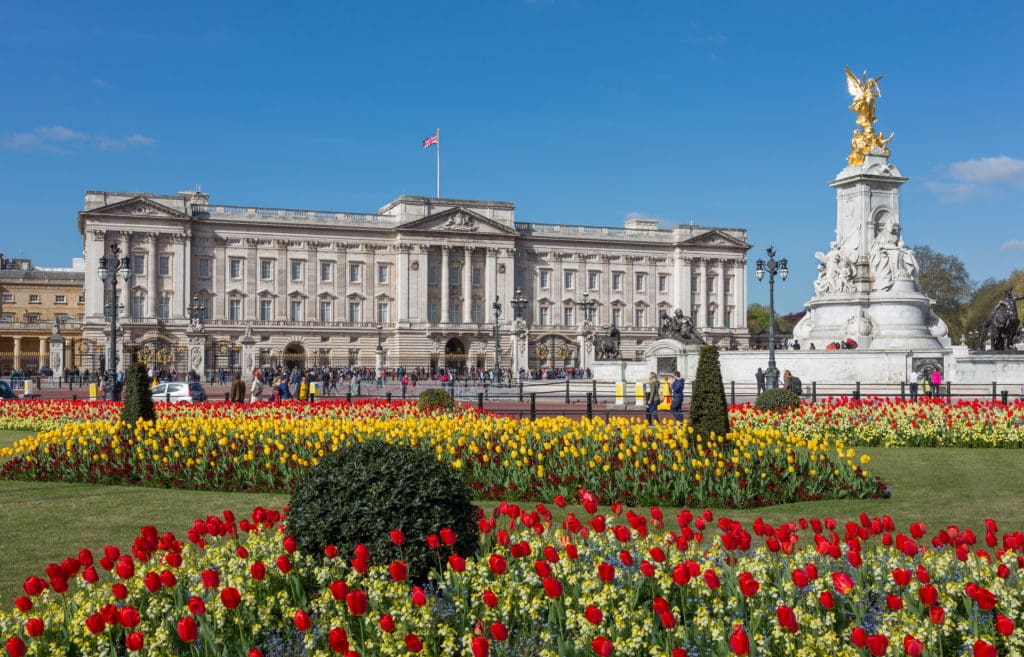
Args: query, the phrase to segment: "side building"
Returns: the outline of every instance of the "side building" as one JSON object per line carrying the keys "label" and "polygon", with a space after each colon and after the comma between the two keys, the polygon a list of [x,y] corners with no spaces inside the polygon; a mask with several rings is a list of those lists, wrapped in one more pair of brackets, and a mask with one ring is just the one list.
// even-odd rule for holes
{"label": "side building", "polygon": [[[85,316],[85,296],[83,292],[85,273],[84,261],[77,258],[69,268],[36,266],[28,259],[19,258],[9,259],[0,254],[0,375],[8,375],[13,372],[34,373],[48,365],[56,372],[63,366],[74,369],[81,344],[82,321]],[[52,345],[62,345],[59,354],[55,354],[56,361],[51,362],[51,349]]]}
{"label": "side building", "polygon": [[[620,228],[517,222],[513,203],[402,196],[371,214],[217,205],[205,193],[184,192],[174,195],[89,191],[77,220],[85,251],[85,313],[82,352],[102,368],[110,321],[104,315],[110,288],[98,274],[101,256],[111,256],[113,244],[130,263],[131,277],[118,280],[119,357],[179,370],[247,369],[250,365],[387,367],[494,369],[496,352],[502,370],[586,368],[588,336],[618,326],[623,358],[637,358],[657,337],[660,314],[681,308],[710,341],[727,348],[746,347],[746,230],[689,226],[660,229],[657,220],[630,219]],[[525,349],[511,347],[514,333],[526,338]]]}

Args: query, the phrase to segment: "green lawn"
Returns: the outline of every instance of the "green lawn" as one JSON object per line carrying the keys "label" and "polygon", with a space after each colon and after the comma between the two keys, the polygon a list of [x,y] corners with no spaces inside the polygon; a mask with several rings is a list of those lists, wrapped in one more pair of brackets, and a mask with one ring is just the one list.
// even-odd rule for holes
{"label": "green lawn", "polygon": [[[19,593],[22,580],[30,574],[40,574],[47,564],[75,554],[82,546],[96,550],[111,542],[126,548],[143,525],[153,524],[161,531],[173,531],[182,539],[194,518],[233,509],[239,517],[258,505],[279,508],[288,501],[285,495],[198,492],[107,486],[0,481],[0,582],[0,604],[7,604]],[[1024,470],[1024,450],[978,449],[864,449],[873,458],[869,468],[893,485],[893,498],[884,500],[801,503],[751,510],[723,510],[719,513],[748,522],[759,516],[774,524],[803,517],[831,516],[843,521],[856,518],[862,510],[872,517],[888,513],[904,531],[911,521],[922,520],[931,528],[953,524],[971,527],[980,533],[984,517],[996,518],[1002,529],[1024,529],[1024,496],[1016,490],[1017,475]],[[26,432],[0,432],[0,446],[9,446]],[[671,518],[677,509],[664,509]]]}

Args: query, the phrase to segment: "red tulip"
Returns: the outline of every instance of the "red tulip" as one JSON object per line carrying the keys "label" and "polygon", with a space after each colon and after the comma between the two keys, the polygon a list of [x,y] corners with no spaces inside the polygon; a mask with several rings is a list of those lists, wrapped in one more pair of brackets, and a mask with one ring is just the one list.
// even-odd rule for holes
{"label": "red tulip", "polygon": [[324,552],[325,556],[329,559],[334,559],[339,556],[339,552],[336,546],[332,544],[329,544],[324,547]]}
{"label": "red tulip", "polygon": [[292,568],[292,564],[288,557],[284,555],[280,555],[276,560],[276,565],[280,572],[284,574],[291,572]]}
{"label": "red tulip", "polygon": [[196,623],[192,616],[186,616],[178,621],[177,626],[177,632],[180,640],[186,643],[191,643],[195,641],[198,635]]}
{"label": "red tulip", "polygon": [[406,579],[408,572],[408,568],[405,562],[401,561],[392,561],[389,567],[389,572],[393,580],[400,583]]}
{"label": "red tulip", "polygon": [[759,584],[749,572],[742,572],[738,577],[738,581],[740,589],[744,596],[749,597],[753,596],[759,589]]}
{"label": "red tulip", "polygon": [[455,572],[460,573],[465,571],[466,566],[466,562],[464,558],[457,554],[453,554],[448,557],[449,567]]}
{"label": "red tulip", "polygon": [[604,582],[611,582],[615,576],[615,567],[606,562],[601,562],[598,566],[598,570],[599,578]]}
{"label": "red tulip", "polygon": [[[124,600],[128,594],[128,590],[126,586],[121,582],[117,582],[111,587],[111,591],[113,596],[116,600]],[[58,590],[55,586],[54,591]]]}
{"label": "red tulip", "polygon": [[659,619],[662,625],[666,629],[670,629],[674,627],[676,623],[675,615],[670,611],[664,611],[659,613]]}
{"label": "red tulip", "polygon": [[881,657],[887,651],[888,645],[888,639],[885,635],[877,634],[867,636],[867,645],[870,652],[876,657]]}
{"label": "red tulip", "polygon": [[387,633],[392,633],[395,629],[395,622],[393,617],[389,614],[382,614],[379,620],[379,623],[382,630]]}
{"label": "red tulip", "polygon": [[551,575],[552,570],[550,566],[547,561],[541,560],[536,560],[535,563],[535,571],[538,576],[543,579]]}
{"label": "red tulip", "polygon": [[305,632],[309,630],[312,626],[311,620],[307,613],[303,609],[298,609],[294,615],[294,623],[298,631]]}
{"label": "red tulip", "polygon": [[27,651],[24,641],[19,637],[10,637],[6,642],[5,647],[8,657],[24,657]]}
{"label": "red tulip", "polygon": [[909,583],[911,575],[910,571],[902,568],[897,568],[892,571],[893,581],[899,586],[907,586]]}
{"label": "red tulip", "polygon": [[116,567],[116,574],[122,579],[129,579],[134,575],[135,569],[133,560],[129,555],[124,555],[117,560]]}
{"label": "red tulip", "polygon": [[732,629],[729,640],[730,647],[735,655],[742,657],[749,654],[750,648],[748,635],[742,625],[735,624]]}
{"label": "red tulip", "polygon": [[333,628],[329,631],[328,638],[329,646],[334,653],[341,654],[348,652],[349,648],[349,644],[347,632],[344,628]]}
{"label": "red tulip", "polygon": [[205,613],[206,609],[204,601],[200,598],[196,596],[192,596],[188,601],[188,607],[192,614],[197,615],[201,615]]}
{"label": "red tulip", "polygon": [[706,584],[710,589],[714,590],[720,587],[720,582],[715,572],[710,569],[706,569],[703,574],[703,578]]}
{"label": "red tulip", "polygon": [[854,589],[854,583],[851,577],[847,574],[843,572],[833,572],[832,575],[833,584],[837,592],[843,595],[847,595]]}
{"label": "red tulip", "polygon": [[366,545],[362,544],[357,544],[353,551],[355,558],[359,559],[366,562],[370,562],[370,553]]}
{"label": "red tulip", "polygon": [[295,552],[297,548],[297,544],[296,539],[290,535],[283,538],[282,543],[283,548],[286,552],[290,554]]}
{"label": "red tulip", "polygon": [[803,570],[799,569],[794,569],[792,572],[792,581],[796,587],[801,589],[805,587],[809,584],[809,580],[806,574]]}
{"label": "red tulip", "polygon": [[561,597],[562,592],[562,587],[560,583],[557,579],[550,577],[546,577],[543,581],[543,586],[546,596],[553,599]]}
{"label": "red tulip", "polygon": [[504,642],[507,638],[508,632],[504,624],[499,621],[493,621],[489,628],[491,636],[495,641]]}
{"label": "red tulip", "polygon": [[440,542],[436,534],[431,534],[426,537],[427,543],[429,548],[434,549],[440,549]]}
{"label": "red tulip", "polygon": [[655,569],[652,563],[646,560],[642,560],[640,564],[639,570],[644,577],[653,577],[655,573]]}
{"label": "red tulip", "polygon": [[361,616],[366,613],[368,606],[368,598],[366,592],[360,589],[356,589],[348,592],[346,596],[346,604],[351,615],[356,616]]}
{"label": "red tulip", "polygon": [[567,501],[563,495],[559,494],[554,497],[554,503],[561,508],[565,508]]}
{"label": "red tulip", "polygon": [[139,625],[141,621],[141,616],[139,612],[135,607],[129,606],[124,606],[119,611],[119,624],[127,629],[131,629]]}
{"label": "red tulip", "polygon": [[26,612],[31,611],[33,604],[30,598],[23,596],[19,596],[14,602],[19,611]]}
{"label": "red tulip", "polygon": [[998,657],[997,649],[994,646],[983,640],[979,639],[973,645],[973,653],[974,657]]}
{"label": "red tulip", "polygon": [[503,575],[507,570],[507,562],[500,554],[492,554],[489,559],[490,570],[496,575]]}
{"label": "red tulip", "polygon": [[670,657],[688,657],[687,650],[680,648],[672,649]]}
{"label": "red tulip", "polygon": [[892,594],[887,594],[886,599],[886,604],[890,610],[895,611],[902,609],[904,607],[904,603],[903,599],[899,596]]}
{"label": "red tulip", "polygon": [[599,657],[609,657],[612,653],[614,649],[614,645],[612,641],[603,636],[598,636],[593,639],[591,644],[594,651]]}
{"label": "red tulip", "polygon": [[413,653],[419,653],[423,648],[422,642],[415,633],[411,633],[405,636],[405,643],[408,650]]}
{"label": "red tulip", "polygon": [[819,602],[822,607],[827,610],[832,610],[835,606],[834,598],[830,591],[822,591],[819,595]]}
{"label": "red tulip", "polygon": [[933,606],[937,604],[938,592],[934,585],[929,584],[919,589],[919,597],[922,603],[927,606]]}
{"label": "red tulip", "polygon": [[427,601],[426,593],[419,585],[413,586],[411,596],[412,603],[416,606],[424,606]]}
{"label": "red tulip", "polygon": [[939,606],[935,606],[929,610],[930,618],[931,622],[936,625],[942,625],[944,622],[944,611],[943,607]]}
{"label": "red tulip", "polygon": [[229,610],[237,608],[241,602],[240,592],[236,588],[230,587],[224,587],[220,593],[220,599],[225,608],[229,609]]}
{"label": "red tulip", "polygon": [[218,571],[211,569],[206,569],[201,572],[201,578],[204,588],[218,588],[220,579]]}
{"label": "red tulip", "polygon": [[908,657],[921,657],[924,650],[924,644],[919,640],[907,633],[904,638],[904,650]]}
{"label": "red tulip", "polygon": [[136,631],[128,634],[125,638],[125,646],[128,651],[140,651],[144,646],[144,635],[140,632]]}
{"label": "red tulip", "polygon": [[97,613],[86,618],[86,625],[89,631],[93,634],[99,634],[103,632],[106,626],[106,622],[101,614]]}
{"label": "red tulip", "polygon": [[441,540],[443,544],[447,546],[451,546],[455,544],[456,540],[456,536],[454,531],[449,528],[442,528],[438,533]]}
{"label": "red tulip", "polygon": [[266,573],[266,567],[264,563],[260,561],[255,561],[250,567],[250,571],[252,578],[258,581],[261,580],[265,577]]}
{"label": "red tulip", "polygon": [[349,592],[349,588],[346,582],[339,580],[333,580],[328,587],[332,595],[335,600],[344,600]]}
{"label": "red tulip", "polygon": [[998,633],[1005,636],[1008,636],[1013,633],[1015,626],[1013,620],[998,612],[995,616],[995,626]]}
{"label": "red tulip", "polygon": [[784,628],[791,633],[796,633],[799,628],[793,611],[790,607],[783,605],[777,606],[777,616],[780,627]]}
{"label": "red tulip", "polygon": [[599,625],[603,619],[603,612],[597,607],[591,604],[586,607],[585,612],[585,616],[590,623],[594,625]]}
{"label": "red tulip", "polygon": [[405,536],[401,529],[393,529],[390,533],[390,538],[393,544],[397,546],[403,545],[405,541]]}
{"label": "red tulip", "polygon": [[867,643],[867,637],[866,633],[862,627],[858,626],[851,631],[851,641],[856,647],[861,648],[865,647]]}
{"label": "red tulip", "polygon": [[31,637],[38,637],[43,634],[45,627],[44,620],[34,617],[28,619],[26,622],[26,633]]}
{"label": "red tulip", "polygon": [[471,646],[471,650],[474,657],[488,657],[490,644],[487,638],[482,636],[476,636],[472,638]]}
{"label": "red tulip", "polygon": [[160,581],[163,587],[170,588],[175,586],[177,582],[176,578],[173,572],[169,570],[165,569],[159,575]]}
{"label": "red tulip", "polygon": [[497,596],[489,589],[485,589],[482,594],[482,599],[484,603],[488,608],[492,608],[496,607],[498,603]]}

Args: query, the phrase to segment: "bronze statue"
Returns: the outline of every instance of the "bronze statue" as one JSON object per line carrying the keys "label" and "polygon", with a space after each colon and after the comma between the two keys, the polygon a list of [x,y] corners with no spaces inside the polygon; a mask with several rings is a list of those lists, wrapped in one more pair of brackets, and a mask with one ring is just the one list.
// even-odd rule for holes
{"label": "bronze statue", "polygon": [[595,335],[593,339],[594,340],[595,360],[616,360],[621,359],[620,344],[620,333],[616,326],[612,326],[607,335]]}
{"label": "bronze statue", "polygon": [[983,341],[988,336],[992,351],[1004,351],[1012,349],[1020,333],[1020,321],[1017,308],[1017,301],[1024,299],[1024,296],[1014,296],[1012,290],[1006,289],[1003,296],[999,300],[991,312],[988,318],[982,325],[979,331],[979,340]]}
{"label": "bronze statue", "polygon": [[706,344],[704,338],[681,309],[676,309],[673,315],[663,311],[660,318],[658,338],[674,339],[685,344]]}

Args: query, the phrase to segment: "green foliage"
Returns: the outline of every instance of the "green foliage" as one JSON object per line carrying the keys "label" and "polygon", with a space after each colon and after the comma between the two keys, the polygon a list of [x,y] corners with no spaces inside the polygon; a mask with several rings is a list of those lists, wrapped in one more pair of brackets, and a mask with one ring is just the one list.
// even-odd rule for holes
{"label": "green foliage", "polygon": [[[1014,270],[1007,279],[989,279],[980,284],[975,291],[970,300],[962,309],[962,325],[965,332],[979,329],[986,320],[1006,289],[1012,290],[1015,296],[1024,295],[1024,270]],[[976,347],[969,338],[968,343]],[[1021,309],[1020,303],[1018,304],[1018,313]]]}
{"label": "green foliage", "polygon": [[768,389],[759,395],[754,404],[757,409],[764,411],[776,411],[789,409],[799,406],[801,402],[800,398],[796,393],[784,388],[776,388],[774,389]]}
{"label": "green foliage", "polygon": [[[768,321],[769,309],[766,305],[754,303],[750,305],[747,310],[747,316],[748,328],[751,335],[754,335],[768,332]],[[775,331],[776,337],[782,335],[791,334],[792,330],[796,323],[802,317],[803,312],[786,315],[780,315],[776,309],[775,324]]]}
{"label": "green foliage", "polygon": [[[362,544],[368,547],[373,564],[386,564],[394,560],[406,560],[410,579],[423,581],[432,567],[441,567],[451,552],[466,556],[474,555],[479,545],[479,530],[476,522],[478,510],[472,503],[469,489],[452,466],[437,460],[431,453],[409,447],[372,440],[344,447],[324,457],[319,464],[307,470],[294,487],[287,519],[288,530],[303,553],[323,557],[325,545],[334,544],[344,558],[350,558],[356,545]],[[455,531],[456,543],[437,550],[428,548],[427,535],[438,533],[443,527]],[[395,545],[389,535],[396,528],[405,534],[405,545]]]}
{"label": "green foliage", "polygon": [[728,408],[725,395],[717,348],[710,345],[701,347],[690,409],[690,419],[696,433],[708,438],[712,433],[719,436],[725,436],[729,430]]}
{"label": "green foliage", "polygon": [[922,291],[936,302],[932,310],[946,322],[951,339],[955,342],[959,341],[964,332],[972,327],[966,321],[966,308],[976,288],[969,275],[963,262],[957,257],[944,254],[933,250],[927,246],[912,246],[919,265],[919,279]]}
{"label": "green foliage", "polygon": [[439,388],[430,388],[419,394],[417,406],[420,410],[428,410],[432,408],[439,408],[445,411],[450,411],[454,409],[455,402],[451,394],[444,390]]}
{"label": "green foliage", "polygon": [[139,418],[149,421],[156,420],[156,415],[146,365],[140,362],[130,364],[125,376],[123,404],[121,411],[121,420],[129,426],[134,426]]}

